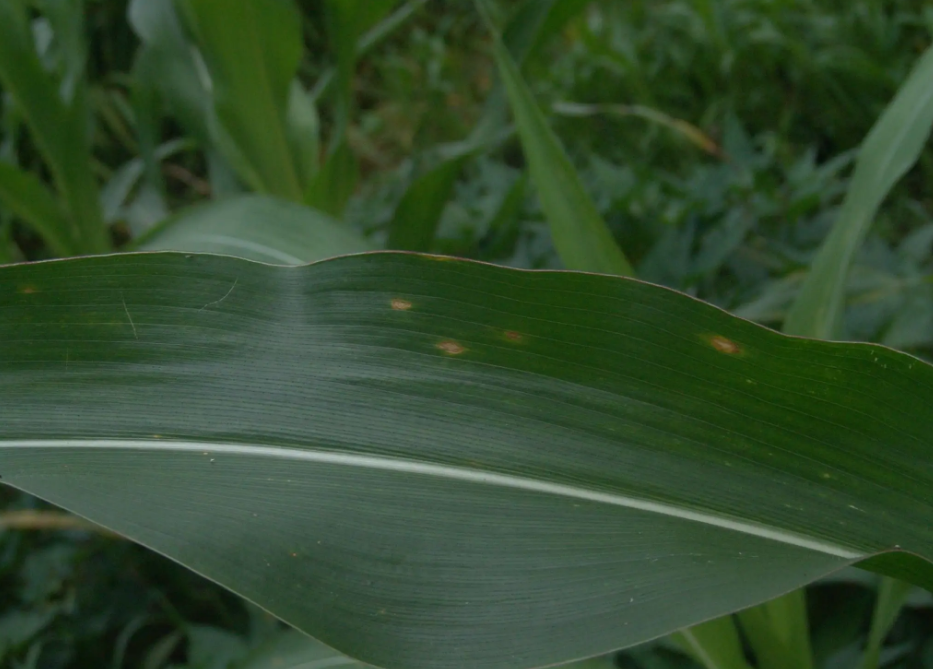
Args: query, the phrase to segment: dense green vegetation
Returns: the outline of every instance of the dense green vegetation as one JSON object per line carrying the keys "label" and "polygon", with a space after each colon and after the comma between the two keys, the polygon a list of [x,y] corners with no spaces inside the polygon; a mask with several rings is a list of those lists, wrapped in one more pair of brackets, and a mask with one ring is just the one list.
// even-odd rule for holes
{"label": "dense green vegetation", "polygon": [[[627,274],[685,292],[759,323],[780,329],[851,185],[857,149],[931,43],[933,12],[920,0],[703,0],[536,0],[483,3],[505,46],[497,55],[495,37],[475,4],[453,0],[244,1],[238,14],[221,2],[194,0],[71,0],[60,2],[0,0],[0,261],[7,263],[105,252],[160,249],[218,252],[292,265],[356,251],[387,248],[446,254],[520,268],[573,268]],[[34,498],[0,487],[0,666],[46,669],[81,667],[209,668],[261,666],[263,651],[277,652],[279,624],[259,609],[158,555],[58,512]],[[847,277],[844,322],[829,338],[880,343],[933,360],[933,154],[926,150],[884,201]],[[928,594],[852,568],[812,585],[804,599],[786,598],[786,620],[809,621],[814,667],[859,667],[865,643],[882,645],[881,667],[933,667],[933,601]],[[737,634],[753,659],[763,646],[753,613],[724,630],[713,623],[593,662],[642,669],[698,666],[706,640]],[[559,163],[548,137],[532,131],[535,109],[522,110],[520,74],[561,141],[587,198],[575,191],[576,177],[542,172]],[[563,196],[579,204],[562,223],[557,214]],[[608,243],[585,246],[605,232],[603,220],[624,256]],[[514,60],[516,80],[503,87],[499,74]],[[569,226],[586,220],[593,235],[575,235]],[[785,646],[803,647],[799,630],[788,633]]]}

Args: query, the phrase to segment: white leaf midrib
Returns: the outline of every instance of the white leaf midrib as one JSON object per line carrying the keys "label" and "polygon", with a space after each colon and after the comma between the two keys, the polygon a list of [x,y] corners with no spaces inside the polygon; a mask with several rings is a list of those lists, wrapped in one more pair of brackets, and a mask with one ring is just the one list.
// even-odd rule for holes
{"label": "white leaf midrib", "polygon": [[789,531],[670,504],[616,493],[603,492],[513,475],[391,457],[295,448],[226,443],[156,440],[108,440],[13,440],[0,442],[0,450],[7,448],[38,449],[71,449],[75,448],[121,450],[166,451],[253,456],[329,464],[427,476],[546,494],[633,509],[721,528],[845,559],[856,559],[865,555],[845,546],[821,541]]}

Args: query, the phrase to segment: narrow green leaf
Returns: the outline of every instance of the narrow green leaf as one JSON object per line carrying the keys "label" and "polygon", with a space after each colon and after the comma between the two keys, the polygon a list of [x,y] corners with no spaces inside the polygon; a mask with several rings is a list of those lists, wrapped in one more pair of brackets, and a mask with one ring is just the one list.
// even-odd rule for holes
{"label": "narrow green leaf", "polygon": [[305,198],[314,178],[319,170],[321,157],[320,138],[320,125],[317,109],[313,100],[297,79],[292,82],[289,96],[286,121],[286,130],[292,151],[292,156]]}
{"label": "narrow green leaf", "polygon": [[175,10],[172,0],[131,0],[128,9],[128,19],[134,31],[144,45],[137,54],[135,72],[141,77],[145,77],[158,89],[162,99],[169,111],[184,128],[189,133],[208,147],[212,141],[208,120],[212,112],[210,95],[205,83],[199,75],[194,46],[187,40]]}
{"label": "narrow green leaf", "polygon": [[804,590],[797,590],[753,608],[738,613],[738,618],[756,656],[760,669],[782,669],[788,667],[804,669],[812,667],[813,662],[806,606],[806,596]]}
{"label": "narrow green leaf", "polygon": [[301,264],[339,255],[371,250],[372,246],[358,235],[325,214],[295,203],[261,195],[244,195],[195,206],[181,211],[140,242],[139,250],[156,251],[167,250],[224,254],[274,264]]}
{"label": "narrow green leaf", "polygon": [[880,581],[867,644],[860,666],[861,669],[876,669],[881,666],[879,662],[882,645],[887,635],[904,605],[912,589],[911,585],[903,581],[883,576]]}
{"label": "narrow green leaf", "polygon": [[90,143],[88,133],[88,116],[84,95],[75,90],[68,104],[60,96],[58,83],[44,69],[35,48],[24,8],[18,1],[0,2],[0,83],[22,111],[32,137],[51,173],[56,187],[61,196],[61,205],[66,215],[55,224],[67,223],[67,227],[54,233],[56,238],[68,241],[68,247],[75,253],[99,253],[111,249],[100,206],[97,186],[90,168]]}
{"label": "narrow green leaf", "polygon": [[[410,19],[429,0],[409,0],[373,26],[357,39],[355,47],[355,59],[358,60],[387,38]],[[313,100],[318,101],[334,82],[336,76],[337,66],[324,70],[315,85],[311,95]],[[341,82],[345,87],[346,81]]]}
{"label": "narrow green leaf", "polygon": [[576,172],[566,155],[558,139],[548,125],[547,120],[534,100],[517,67],[499,38],[494,39],[494,51],[500,74],[509,98],[519,135],[544,214],[549,223],[554,246],[567,268],[632,276],[632,268],[585,191]]}
{"label": "narrow green leaf", "polygon": [[771,618],[769,606],[771,602],[766,603],[740,612],[736,615],[755,654],[758,669],[784,669],[794,665],[790,663],[794,653],[778,632],[777,626]]}
{"label": "narrow green leaf", "polygon": [[359,164],[348,143],[344,141],[337,145],[312,180],[304,198],[306,204],[338,218],[342,217],[347,204],[355,190],[359,179]]}
{"label": "narrow green leaf", "polygon": [[880,205],[890,190],[918,159],[933,126],[933,46],[923,55],[892,101],[875,124],[860,148],[851,184],[836,222],[813,262],[797,299],[791,307],[783,328],[788,333],[829,339],[840,338],[846,285],[850,266],[866,235]]}
{"label": "narrow green leaf", "polygon": [[83,15],[85,10],[84,0],[39,0],[37,4],[50,26],[54,37],[53,44],[55,59],[60,81],[59,92],[62,99],[69,105],[76,96],[83,93],[87,55],[87,46],[85,40]]}
{"label": "narrow green leaf", "polygon": [[335,116],[336,124],[333,147],[345,140],[352,110],[352,82],[357,60],[358,43],[364,32],[384,18],[395,4],[395,0],[324,0],[323,4],[327,25],[328,37],[336,58],[337,83]]}
{"label": "narrow green leaf", "polygon": [[239,154],[230,163],[236,166],[245,160],[250,169],[244,180],[253,184],[257,174],[262,191],[295,201],[302,201],[302,186],[289,143],[289,132],[286,121],[290,91],[302,52],[300,15],[292,0],[241,0],[233,4],[223,0],[178,0],[209,70],[213,105],[217,121],[236,147]]}
{"label": "narrow green leaf", "polygon": [[527,190],[527,175],[523,174],[509,189],[504,195],[490,222],[489,231],[480,244],[484,258],[499,258],[513,253],[521,233],[521,223],[520,216]]}
{"label": "narrow green leaf", "polygon": [[11,164],[0,161],[0,203],[39,233],[52,252],[60,256],[73,255],[77,250],[68,234],[69,223],[54,194],[37,177]]}
{"label": "narrow green leaf", "polygon": [[[148,186],[164,201],[165,197],[165,185],[160,168],[159,159],[156,155],[162,134],[161,120],[162,114],[162,103],[158,82],[159,72],[151,56],[152,50],[144,46],[137,51],[132,73],[131,98],[134,117],[136,138],[139,148],[139,158],[144,168],[143,173]],[[111,221],[107,216],[106,194],[102,193],[105,220]]]}
{"label": "narrow green leaf", "polygon": [[[146,172],[151,173],[158,169],[159,162],[180,152],[194,148],[194,141],[187,139],[174,139],[152,149],[151,154],[147,159],[143,156],[131,159],[117,169],[101,190],[101,199],[105,220],[113,223],[123,212],[128,199]],[[153,167],[148,166],[151,160]]]}
{"label": "narrow green leaf", "polygon": [[391,249],[418,251],[430,251],[444,209],[452,194],[467,155],[461,155],[450,159],[444,160],[412,182],[397,206],[390,224],[387,247]]}
{"label": "narrow green leaf", "polygon": [[[502,41],[520,71],[528,59],[540,45],[556,32],[582,8],[580,0],[526,0],[517,9],[503,30]],[[486,99],[481,117],[474,129],[468,142],[477,145],[487,144],[500,134],[503,126],[507,124],[508,103],[501,82],[497,83]]]}
{"label": "narrow green leaf", "polygon": [[519,7],[503,31],[502,40],[520,70],[526,60],[548,39],[563,28],[567,23],[585,9],[590,0],[526,0]]}
{"label": "narrow green leaf", "polygon": [[933,366],[885,347],[785,337],[676,292],[625,278],[570,272],[531,272],[410,253],[372,253],[295,267],[276,267],[223,256],[150,252],[0,267],[0,476],[4,483],[31,492],[144,544],[223,584],[343,653],[385,667],[534,667],[599,655],[764,601],[883,550],[887,570],[899,565],[928,587],[933,581],[933,462],[928,443],[933,427]]}
{"label": "narrow green leaf", "polygon": [[745,658],[741,640],[731,615],[709,621],[675,633],[671,638],[681,649],[706,669],[751,669]]}

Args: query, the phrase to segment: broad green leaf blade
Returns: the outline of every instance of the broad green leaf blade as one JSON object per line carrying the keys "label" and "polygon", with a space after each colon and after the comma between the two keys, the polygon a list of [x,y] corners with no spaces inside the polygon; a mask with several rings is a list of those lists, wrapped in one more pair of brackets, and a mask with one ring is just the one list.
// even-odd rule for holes
{"label": "broad green leaf blade", "polygon": [[[782,336],[673,291],[618,277],[562,272],[529,272],[430,256],[384,253],[350,256],[301,267],[275,267],[227,257],[164,253],[108,256],[0,268],[0,475],[2,481],[56,503],[186,564],[348,655],[382,667],[532,667],[598,655],[765,601],[880,550],[933,557],[933,459],[931,455],[933,368],[909,356],[875,345],[829,343]],[[911,577],[930,583],[930,563],[914,556]]]}
{"label": "broad green leaf blade", "polygon": [[220,128],[233,144],[229,149],[235,153],[227,158],[235,167],[244,163],[249,167],[243,181],[253,184],[257,178],[261,191],[295,201],[302,201],[302,187],[289,142],[289,129],[286,122],[291,85],[296,74],[302,50],[300,13],[292,0],[244,0],[231,4],[225,0],[178,0],[210,72],[213,105]]}
{"label": "broad green leaf blade", "polygon": [[554,246],[567,268],[631,276],[634,271],[581,184],[580,179],[533,97],[518,68],[500,39],[496,37],[494,41],[494,51],[500,74],[510,102],[516,125],[532,178],[536,188],[542,209],[549,224]]}
{"label": "broad green leaf blade", "polygon": [[139,250],[154,251],[166,250],[224,254],[272,264],[287,265],[307,263],[335,256],[372,250],[372,246],[361,237],[325,214],[297,204],[271,197],[255,195],[245,195],[195,206],[181,212],[144,239],[139,246]]}
{"label": "broad green leaf blade", "polygon": [[814,260],[797,299],[791,307],[783,328],[785,332],[828,339],[839,338],[844,307],[845,288],[850,266],[866,235],[880,205],[890,190],[918,159],[933,126],[933,46],[923,54],[906,81],[870,131],[859,152],[852,181],[837,220]]}

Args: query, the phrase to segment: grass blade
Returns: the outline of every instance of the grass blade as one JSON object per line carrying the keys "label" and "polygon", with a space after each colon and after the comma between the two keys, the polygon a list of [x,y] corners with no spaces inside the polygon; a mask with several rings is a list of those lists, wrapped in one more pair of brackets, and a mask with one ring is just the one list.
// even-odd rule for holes
{"label": "grass blade", "polygon": [[417,251],[430,251],[443,211],[453,191],[465,160],[469,156],[465,154],[454,158],[446,159],[414,180],[408,188],[397,206],[390,224],[387,248],[391,249]]}
{"label": "grass blade", "polygon": [[671,640],[706,669],[752,669],[745,659],[742,643],[732,617],[726,616],[703,623],[675,633],[671,636]]}
{"label": "grass blade", "polygon": [[796,590],[759,606],[738,613],[737,617],[756,657],[760,669],[782,669],[789,667],[804,669],[813,667],[813,662],[806,605],[806,595],[804,590]]}
{"label": "grass blade", "polygon": [[38,232],[54,254],[67,257],[77,251],[68,233],[69,223],[54,194],[35,176],[11,164],[0,161],[0,201],[22,220]]}
{"label": "grass blade", "polygon": [[880,667],[879,660],[884,640],[897,618],[911,591],[913,586],[903,581],[888,577],[882,577],[878,588],[876,601],[866,648],[859,669],[876,669]]}
{"label": "grass blade", "polygon": [[[81,85],[71,82],[70,100],[66,103],[60,96],[60,85],[43,67],[35,48],[23,4],[16,1],[0,2],[0,82],[22,111],[32,137],[51,173],[65,216],[46,220],[49,225],[64,226],[54,232],[47,228],[43,234],[55,237],[58,249],[68,248],[71,253],[103,253],[111,248],[99,201],[97,184],[90,168],[91,158],[85,98]],[[73,64],[68,71],[75,72]]]}
{"label": "grass blade", "polygon": [[[217,121],[236,149],[229,161],[235,166],[243,166],[245,180],[260,191],[298,202],[302,200],[303,189],[293,156],[286,122],[290,92],[303,49],[299,14],[292,0],[242,0],[232,5],[224,0],[185,0],[180,3],[210,73],[212,101]],[[233,152],[234,147],[226,145],[226,151]]]}
{"label": "grass blade", "polygon": [[854,258],[862,244],[879,207],[890,190],[918,159],[933,126],[933,46],[920,57],[913,70],[866,137],[860,149],[851,183],[838,218],[815,258],[797,299],[792,306],[784,324],[783,332],[826,339],[840,338],[848,272]]}
{"label": "grass blade", "polygon": [[495,36],[493,49],[498,66],[511,106],[532,179],[550,228],[554,246],[567,268],[620,275],[633,275],[633,269],[584,189],[560,142],[551,129],[501,39]]}

